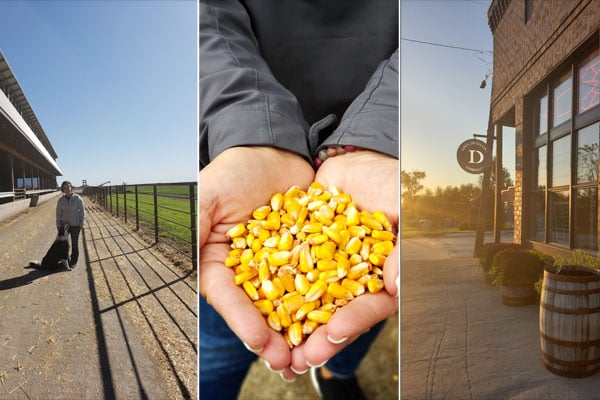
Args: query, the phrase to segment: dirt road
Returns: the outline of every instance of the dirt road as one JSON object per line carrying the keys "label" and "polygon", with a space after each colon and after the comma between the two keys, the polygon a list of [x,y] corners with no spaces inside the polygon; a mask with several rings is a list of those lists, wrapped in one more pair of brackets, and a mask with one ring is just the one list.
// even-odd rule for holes
{"label": "dirt road", "polygon": [[42,204],[11,220],[0,224],[0,399],[98,399],[102,398],[133,399],[141,398],[156,399],[197,398],[197,300],[196,275],[175,266],[151,245],[126,229],[113,218],[88,201],[86,226],[81,237],[79,264],[72,272],[62,271],[50,274],[24,268],[31,259],[41,259],[54,239],[54,209],[56,202],[52,200]]}

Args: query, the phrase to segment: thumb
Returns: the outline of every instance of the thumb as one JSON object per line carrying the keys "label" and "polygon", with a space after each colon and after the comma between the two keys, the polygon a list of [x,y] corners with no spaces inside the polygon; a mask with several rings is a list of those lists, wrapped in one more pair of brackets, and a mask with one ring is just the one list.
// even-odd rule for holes
{"label": "thumb", "polygon": [[383,270],[384,286],[387,292],[391,295],[397,297],[399,296],[400,288],[399,259],[400,247],[399,243],[397,243],[387,258],[385,262]]}

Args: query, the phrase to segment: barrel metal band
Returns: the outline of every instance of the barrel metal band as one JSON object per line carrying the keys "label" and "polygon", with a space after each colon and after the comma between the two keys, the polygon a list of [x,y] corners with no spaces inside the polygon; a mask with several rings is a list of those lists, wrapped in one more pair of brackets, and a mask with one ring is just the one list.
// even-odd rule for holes
{"label": "barrel metal band", "polygon": [[565,341],[548,336],[540,331],[540,337],[546,341],[550,343],[559,345],[567,347],[584,348],[589,347],[596,346],[600,345],[600,339],[593,340],[589,340],[584,342],[579,342]]}
{"label": "barrel metal band", "polygon": [[570,361],[557,359],[545,353],[544,352],[543,357],[552,363],[561,365],[573,367],[584,366],[591,366],[598,365],[597,369],[600,368],[600,357],[592,360],[586,360]]}
{"label": "barrel metal band", "polygon": [[591,308],[587,308],[567,309],[556,307],[552,305],[541,302],[540,305],[547,310],[555,312],[562,314],[577,315],[584,315],[589,314],[600,313],[600,307]]}
{"label": "barrel metal band", "polygon": [[595,294],[600,293],[600,287],[591,289],[579,290],[569,290],[561,289],[549,286],[546,284],[544,284],[543,287],[544,290],[554,293],[572,295],[580,295]]}

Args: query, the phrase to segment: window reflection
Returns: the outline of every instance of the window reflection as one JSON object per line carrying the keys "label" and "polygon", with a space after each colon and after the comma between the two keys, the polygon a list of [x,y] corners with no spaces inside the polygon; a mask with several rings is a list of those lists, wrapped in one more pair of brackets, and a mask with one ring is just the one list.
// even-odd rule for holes
{"label": "window reflection", "polygon": [[591,187],[582,189],[576,191],[575,216],[575,246],[578,248],[584,248],[598,250],[597,234],[598,228],[598,200],[597,187]]}
{"label": "window reflection", "polygon": [[579,70],[579,93],[578,112],[581,113],[591,108],[600,104],[600,56],[598,54],[582,66]]}
{"label": "window reflection", "polygon": [[597,182],[598,170],[599,133],[599,128],[600,124],[597,123],[582,129],[578,133],[577,158],[577,183],[593,182]]}
{"label": "window reflection", "polygon": [[557,126],[571,118],[571,104],[572,100],[571,95],[572,91],[571,74],[564,76],[559,85],[554,88],[553,93],[553,127]]}
{"label": "window reflection", "polygon": [[571,136],[567,135],[553,142],[552,151],[552,186],[554,187],[566,185],[570,185],[570,142]]}
{"label": "window reflection", "polygon": [[556,243],[565,244],[569,244],[569,197],[567,191],[562,191],[560,192],[553,192],[549,193],[549,207],[550,215],[549,219],[550,229],[550,241]]}

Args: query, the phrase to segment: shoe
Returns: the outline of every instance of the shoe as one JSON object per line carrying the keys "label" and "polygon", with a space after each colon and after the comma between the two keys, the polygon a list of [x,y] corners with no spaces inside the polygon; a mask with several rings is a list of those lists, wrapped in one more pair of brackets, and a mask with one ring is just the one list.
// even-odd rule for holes
{"label": "shoe", "polygon": [[311,380],[315,389],[323,400],[366,400],[366,396],[360,387],[355,376],[344,379],[333,378],[327,379],[323,378],[321,374],[321,367],[317,368],[311,368]]}

